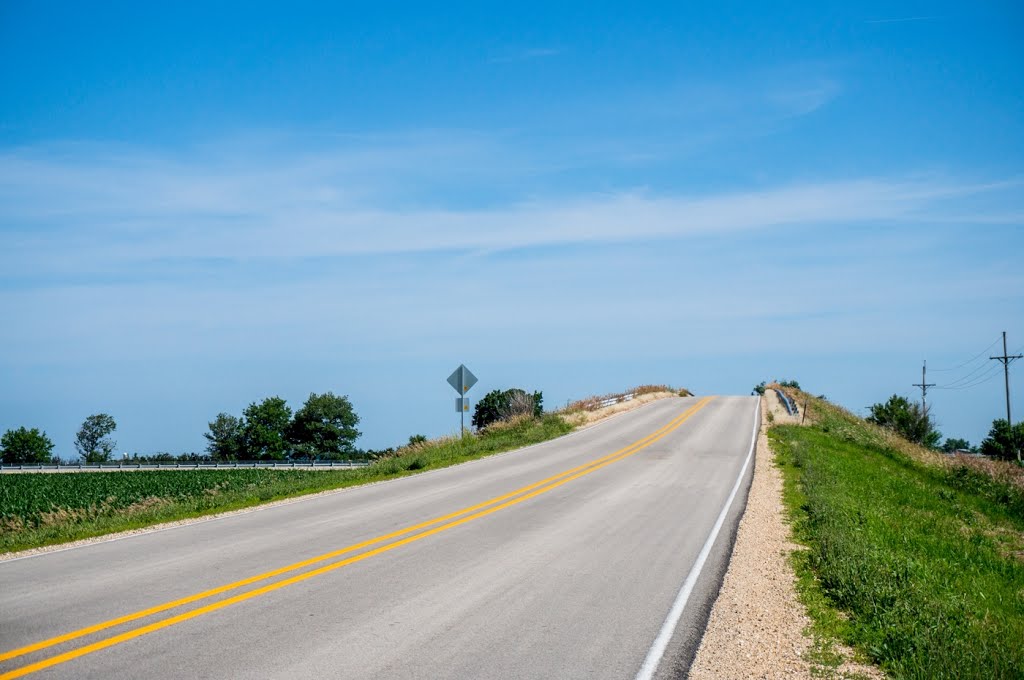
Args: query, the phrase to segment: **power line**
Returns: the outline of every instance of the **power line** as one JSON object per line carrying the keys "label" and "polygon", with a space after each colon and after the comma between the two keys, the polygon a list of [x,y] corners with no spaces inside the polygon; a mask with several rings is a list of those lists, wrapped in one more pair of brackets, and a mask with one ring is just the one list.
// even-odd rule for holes
{"label": "power line", "polygon": [[[959,380],[952,384],[939,386],[934,389],[943,390],[961,390],[968,389],[990,382],[997,377],[1000,372],[1000,365],[989,365],[987,370],[981,375],[971,379],[970,381],[963,384],[955,384],[962,383],[963,379]],[[1024,347],[1017,349],[1017,354],[1024,353]]]}
{"label": "power line", "polygon": [[978,354],[970,359],[956,366],[949,368],[931,369],[935,372],[948,372],[957,370],[981,358],[993,347],[999,343],[999,338],[998,338]]}
{"label": "power line", "polygon": [[999,366],[992,366],[989,371],[970,382],[963,384],[952,386],[941,386],[934,388],[940,390],[959,391],[969,389],[990,382],[998,377],[999,371]]}
{"label": "power line", "polygon": [[[980,385],[990,382],[996,378],[1000,372],[1000,365],[986,364],[982,365],[961,377],[949,383],[936,386],[934,389],[941,390],[957,391],[971,389]],[[1024,346],[1017,350],[1016,354],[1024,353]]]}
{"label": "power line", "polygon": [[986,363],[981,364],[976,368],[960,377],[956,378],[949,382],[942,385],[941,388],[954,388],[963,383],[970,382],[976,379],[980,373],[987,373],[993,366],[986,361]]}

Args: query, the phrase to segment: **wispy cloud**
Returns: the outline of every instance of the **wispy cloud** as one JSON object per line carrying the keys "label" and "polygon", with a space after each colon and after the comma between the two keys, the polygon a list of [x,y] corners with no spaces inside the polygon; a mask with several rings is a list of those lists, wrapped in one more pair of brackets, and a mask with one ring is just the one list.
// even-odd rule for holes
{"label": "wispy cloud", "polygon": [[[765,332],[759,349],[785,351],[795,336],[842,347],[874,347],[879,341],[855,331],[880,325],[902,334],[907,303],[960,309],[958,318],[975,318],[979,300],[1024,286],[1019,271],[992,259],[959,261],[957,249],[940,243],[944,215],[965,217],[954,229],[974,234],[987,222],[1003,224],[1021,212],[1019,176],[982,182],[935,174],[816,179],[701,191],[618,186],[605,191],[567,190],[536,196],[517,191],[484,200],[410,200],[403,186],[425,182],[463,186],[477,173],[491,173],[486,181],[515,187],[533,168],[495,139],[432,134],[424,138],[319,140],[314,144],[204,146],[187,152],[90,145],[50,145],[0,153],[0,308],[18,323],[0,325],[0,351],[8,362],[239,357],[257,360],[296,353],[305,357],[447,356],[454,347],[486,347],[502,356],[609,357],[626,345],[649,356],[673,356],[684,328],[687,351],[711,353],[749,347],[748,326],[755,320]],[[777,296],[777,272],[813,284],[798,295]],[[521,348],[524,333],[560,338],[556,347]],[[940,275],[955,265],[959,276],[948,281]],[[650,331],[638,340],[633,328]]]}
{"label": "wispy cloud", "polygon": [[799,86],[785,86],[767,91],[765,95],[766,100],[774,105],[784,115],[793,117],[811,114],[834,100],[840,95],[841,87],[837,81],[830,79],[821,79]]}
{"label": "wispy cloud", "polygon": [[[869,177],[779,183],[753,188],[694,193],[683,190],[670,193],[626,186],[601,192],[574,192],[540,198],[517,196],[474,206],[396,200],[408,178],[452,174],[456,183],[470,168],[487,164],[488,152],[477,149],[461,158],[456,152],[439,164],[444,154],[413,146],[405,153],[386,145],[379,153],[366,149],[331,148],[309,151],[248,154],[235,150],[191,157],[123,149],[98,155],[94,146],[79,156],[75,148],[13,151],[0,156],[0,260],[8,274],[40,267],[51,270],[97,262],[107,266],[169,258],[307,257],[451,251],[497,251],[551,246],[659,241],[757,231],[780,226],[923,223],[945,217],[949,200],[1021,187],[1021,179],[988,185],[935,176]],[[1019,205],[974,213],[978,222],[1002,222],[1019,213]],[[494,149],[489,165],[501,165],[501,150]]]}

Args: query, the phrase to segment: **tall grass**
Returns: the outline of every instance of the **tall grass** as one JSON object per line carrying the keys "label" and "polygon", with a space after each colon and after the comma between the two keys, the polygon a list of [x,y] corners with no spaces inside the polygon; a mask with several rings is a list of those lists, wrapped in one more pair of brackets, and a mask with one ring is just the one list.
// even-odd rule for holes
{"label": "tall grass", "polygon": [[81,539],[166,522],[243,508],[285,498],[395,478],[421,471],[440,468],[551,439],[570,432],[574,427],[554,414],[537,419],[526,417],[494,425],[481,432],[424,442],[399,449],[395,454],[378,460],[366,467],[349,470],[277,470],[267,469],[152,471],[43,474],[8,474],[0,477],[0,553],[9,552]]}

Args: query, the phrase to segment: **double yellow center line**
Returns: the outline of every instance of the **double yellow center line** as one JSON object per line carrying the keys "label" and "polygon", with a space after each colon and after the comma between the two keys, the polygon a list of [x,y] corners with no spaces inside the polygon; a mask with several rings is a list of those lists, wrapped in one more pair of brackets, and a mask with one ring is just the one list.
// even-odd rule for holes
{"label": "double yellow center line", "polygon": [[615,452],[489,500],[383,535],[305,560],[230,583],[12,650],[0,654],[0,663],[144,618],[203,600],[374,546],[378,547],[260,587],[64,652],[1,674],[0,680],[18,678],[230,606],[369,558],[470,522],[548,492],[564,484],[631,456],[674,431],[712,399],[708,396],[651,434]]}

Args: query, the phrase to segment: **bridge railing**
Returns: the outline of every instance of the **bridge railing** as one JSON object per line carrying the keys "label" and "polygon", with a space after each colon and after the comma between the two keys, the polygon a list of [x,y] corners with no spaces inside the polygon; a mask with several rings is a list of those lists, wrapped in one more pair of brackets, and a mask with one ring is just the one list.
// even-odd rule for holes
{"label": "bridge railing", "polygon": [[799,414],[798,408],[795,402],[786,395],[781,389],[773,388],[789,415],[794,416]]}

